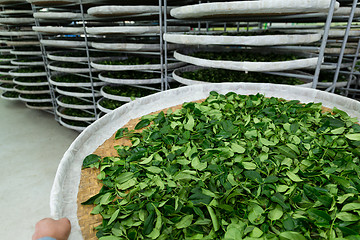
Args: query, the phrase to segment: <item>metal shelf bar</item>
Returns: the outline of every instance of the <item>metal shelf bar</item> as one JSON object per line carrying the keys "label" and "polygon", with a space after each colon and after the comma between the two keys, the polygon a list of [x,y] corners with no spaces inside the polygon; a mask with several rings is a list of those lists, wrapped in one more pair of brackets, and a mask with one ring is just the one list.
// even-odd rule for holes
{"label": "metal shelf bar", "polygon": [[334,76],[332,85],[324,91],[330,91],[333,93],[335,92],[337,80],[338,78],[341,65],[344,55],[345,50],[349,35],[351,26],[352,25],[353,19],[355,12],[356,7],[358,0],[353,0],[352,8],[350,14],[345,32],[344,38],[343,40],[341,49],[336,70]]}
{"label": "metal shelf bar", "polygon": [[320,74],[321,67],[324,57],[325,49],[327,42],[329,34],[330,28],[335,7],[336,0],[331,0],[329,8],[329,10],[325,25],[324,30],[323,38],[322,41],[319,53],[317,65],[315,71],[313,80],[312,84],[312,88],[316,88],[318,83],[319,74]]}

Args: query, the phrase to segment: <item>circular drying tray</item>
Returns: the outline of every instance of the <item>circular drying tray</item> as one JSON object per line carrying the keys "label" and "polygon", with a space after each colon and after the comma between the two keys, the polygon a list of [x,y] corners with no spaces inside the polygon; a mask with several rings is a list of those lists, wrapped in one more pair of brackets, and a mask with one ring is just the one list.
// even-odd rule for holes
{"label": "circular drying tray", "polygon": [[[306,13],[311,13],[328,12],[330,4],[330,0],[314,0],[310,1],[298,0],[286,1],[280,0],[262,1],[244,1],[222,2],[201,3],[199,4],[183,6],[172,9],[170,13],[173,17],[180,19],[218,18],[243,17],[254,16],[284,15]],[[339,8],[339,3],[336,2],[335,10]]]}
{"label": "circular drying tray", "polygon": [[[199,66],[215,68],[219,68],[231,70],[243,71],[247,72],[248,71],[262,72],[271,71],[282,71],[289,70],[298,69],[316,66],[319,57],[312,57],[301,59],[285,61],[271,62],[258,62],[238,61],[218,60],[214,60],[204,59],[196,57],[191,56],[186,53],[178,51],[174,51],[174,56],[177,60]],[[234,51],[234,49],[223,49],[229,52]]]}
{"label": "circular drying tray", "polygon": [[102,89],[105,87],[102,87],[100,93],[101,91],[101,95],[106,98],[113,100],[125,102],[129,102],[133,100],[129,97],[123,96],[114,95],[107,93]]}
{"label": "circular drying tray", "polygon": [[11,64],[21,66],[40,66],[44,65],[44,63],[41,59],[41,61],[25,62],[20,62],[17,60],[11,60],[11,62],[10,60]]}
{"label": "circular drying tray", "polygon": [[0,64],[0,69],[15,69],[19,68],[19,66],[9,65],[1,65],[1,62]]}
{"label": "circular drying tray", "polygon": [[44,34],[84,34],[84,30],[83,27],[65,27],[59,26],[61,27],[53,26],[33,26],[32,29],[36,32],[40,32]]}
{"label": "circular drying tray", "polygon": [[[66,56],[62,56],[56,55],[54,54],[59,54],[63,53],[66,54],[70,52],[58,52],[56,53],[48,53],[47,56],[50,60],[66,62],[87,62],[88,60],[88,58],[86,56],[82,57]],[[99,60],[105,60],[111,58],[109,57],[90,57],[91,62],[92,61]]]}
{"label": "circular drying tray", "polygon": [[34,77],[45,76],[47,75],[45,71],[43,72],[34,72],[24,73],[14,72],[14,70],[11,70],[9,73],[9,75],[16,77]]}
{"label": "circular drying tray", "polygon": [[[78,4],[81,2],[78,0],[25,0],[28,2],[35,5],[42,6],[63,5],[72,4]],[[100,2],[97,0],[82,0],[82,3],[85,4],[89,3]]]}
{"label": "circular drying tray", "polygon": [[67,119],[77,121],[92,121],[96,120],[96,119],[95,115],[94,117],[84,117],[70,116],[63,113],[62,112],[63,109],[66,109],[62,107],[58,107],[56,110],[56,114],[61,117],[65,119]]}
{"label": "circular drying tray", "polygon": [[48,90],[32,90],[34,91],[26,90],[21,90],[17,88],[19,86],[15,86],[15,91],[20,93],[23,94],[45,94],[50,93],[50,92],[49,88]]}
{"label": "circular drying tray", "polygon": [[[74,92],[64,90],[60,89],[58,88],[60,87],[56,87],[56,92],[58,92],[58,93],[66,96],[81,97],[93,97],[93,95],[90,91],[90,93]],[[99,97],[103,95],[99,92],[95,92],[94,95],[94,97]]]}
{"label": "circular drying tray", "polygon": [[11,48],[0,48],[0,53],[9,53],[14,49]]}
{"label": "circular drying tray", "polygon": [[37,33],[33,31],[0,31],[0,36],[17,36],[15,37],[20,36],[32,36],[37,35]]}
{"label": "circular drying tray", "polygon": [[[106,17],[125,16],[139,14],[146,14],[144,13],[153,14],[159,14],[159,6],[143,6],[139,5],[135,6],[112,5],[108,5],[106,6],[102,6],[92,7],[87,10],[88,14],[93,16],[100,17]],[[167,11],[170,12],[171,8],[168,8]]]}
{"label": "circular drying tray", "polygon": [[[33,14],[34,19],[35,18],[41,19],[56,20],[69,20],[82,19],[82,15],[81,13],[67,12],[37,12]],[[88,19],[88,15],[86,14],[83,16]]]}
{"label": "circular drying tray", "polygon": [[69,104],[61,102],[61,98],[64,96],[58,96],[56,99],[57,104],[62,107],[66,108],[83,109],[94,109],[94,105],[91,103],[90,103],[87,105],[71,104]]}
{"label": "circular drying tray", "polygon": [[15,18],[16,17],[11,17],[9,18],[0,18],[0,24],[9,25],[18,25],[33,24],[35,23],[34,18],[21,17]]}
{"label": "circular drying tray", "polygon": [[0,12],[0,16],[18,15],[27,15],[31,16],[33,13],[33,11],[31,10],[5,10]]}
{"label": "circular drying tray", "polygon": [[[114,51],[139,51],[148,52],[159,51],[160,49],[160,44],[135,43],[102,43],[92,42],[91,46],[96,49]],[[181,46],[174,44],[168,44],[167,48],[169,51],[174,50],[179,48]]]}
{"label": "circular drying tray", "polygon": [[68,124],[60,117],[59,119],[59,123],[63,126],[70,129],[75,130],[80,132],[84,130],[86,127],[79,126],[75,126]]}
{"label": "circular drying tray", "polygon": [[11,76],[10,71],[11,71],[13,70],[7,71],[1,71],[0,69],[0,75]]}
{"label": "circular drying tray", "polygon": [[98,77],[99,77],[100,80],[108,83],[117,84],[137,85],[152,84],[157,84],[161,83],[161,78],[145,79],[121,79],[106,77],[102,75],[105,73],[100,73]]}
{"label": "circular drying tray", "polygon": [[15,90],[15,86],[14,84],[12,88],[7,88],[3,87],[0,83],[0,90],[5,91],[17,91]]}
{"label": "circular drying tray", "polygon": [[50,104],[49,106],[33,106],[29,105],[32,103],[29,102],[27,102],[25,103],[26,107],[27,107],[31,109],[40,110],[52,110],[53,108],[54,107]]}
{"label": "circular drying tray", "polygon": [[227,36],[217,35],[213,32],[214,33],[210,33],[205,32],[200,34],[198,33],[164,33],[164,39],[169,42],[173,43],[189,45],[235,45],[258,46],[288,45],[294,45],[315,42],[321,40],[321,34],[317,33],[313,34],[292,34],[270,35],[262,35],[259,31],[259,35],[253,36]]}
{"label": "circular drying tray", "polygon": [[[9,58],[9,59],[6,59],[4,58],[2,59],[0,58],[0,63],[2,63],[2,62],[11,62],[12,60],[16,60],[16,58],[11,58],[11,59]],[[1,57],[1,56],[0,56]]]}
{"label": "circular drying tray", "polygon": [[100,86],[106,85],[106,82],[92,82],[94,83],[88,82],[60,82],[52,80],[52,77],[49,78],[49,83],[53,84],[51,85],[66,87],[88,87],[95,86],[93,87]]}
{"label": "circular drying tray", "polygon": [[[99,70],[108,71],[116,71],[135,70],[160,70],[161,68],[161,64],[149,64],[129,65],[111,65],[96,63],[96,61],[92,61],[91,64],[92,67]],[[174,63],[168,63],[168,69],[171,69],[179,67],[184,65],[185,64],[181,62],[178,62]],[[124,58],[112,58],[115,60],[124,60]]]}
{"label": "circular drying tray", "polygon": [[[87,27],[87,33],[90,34],[98,35],[115,34],[159,34],[160,32],[160,27],[158,26],[113,26],[109,27]],[[169,26],[168,28],[167,26],[167,31],[175,32],[178,31],[189,31],[190,27],[173,26]]]}
{"label": "circular drying tray", "polygon": [[7,97],[3,95],[7,92],[5,92],[1,94],[0,97],[3,99],[12,101],[16,101],[20,100],[19,97]]}
{"label": "circular drying tray", "polygon": [[48,81],[40,82],[25,82],[17,81],[17,78],[14,78],[13,83],[18,85],[25,86],[44,86],[49,85]]}
{"label": "circular drying tray", "polygon": [[108,109],[100,105],[100,102],[104,100],[106,98],[102,98],[98,100],[97,103],[97,107],[98,109],[106,114],[112,112],[110,111],[114,111],[112,109]]}
{"label": "circular drying tray", "polygon": [[[86,42],[84,41],[65,40],[49,40],[43,39],[39,41],[44,45],[47,46],[57,47],[66,48],[79,48],[86,47]],[[88,42],[88,45],[91,45],[91,42]]]}
{"label": "circular drying tray", "polygon": [[267,84],[243,83],[228,83],[226,84],[209,84],[184,87],[170,90],[155,94],[127,103],[101,118],[84,130],[71,145],[65,153],[58,167],[51,193],[50,201],[51,217],[56,218],[68,217],[72,223],[72,228],[69,240],[75,240],[82,239],[82,234],[78,223],[77,210],[77,198],[82,165],[85,157],[93,152],[119,129],[132,119],[140,117],[163,109],[181,104],[206,98],[211,91],[216,91],[222,94],[229,92],[246,95],[261,93],[268,97],[274,97],[283,98],[287,100],[298,100],[303,103],[316,102],[322,102],[325,107],[331,108],[336,107],[347,112],[350,116],[360,118],[360,102],[337,95],[313,89],[301,88],[294,86]]}
{"label": "circular drying tray", "polygon": [[9,80],[1,79],[0,77],[0,83],[11,83],[11,84],[15,83],[16,84],[13,80]]}
{"label": "circular drying tray", "polygon": [[9,46],[35,46],[40,44],[40,42],[38,41],[6,41],[6,44]]}
{"label": "circular drying tray", "polygon": [[20,55],[33,56],[37,55],[35,56],[41,56],[42,54],[42,52],[40,51],[27,51],[15,50],[11,50],[10,53],[14,55]]}
{"label": "circular drying tray", "polygon": [[[174,80],[182,84],[187,85],[207,84],[214,84],[216,83],[203,82],[205,81],[194,80],[186,78],[180,76],[182,72],[190,72],[203,69],[208,69],[207,67],[203,67],[190,65],[177,69],[176,69],[172,72],[172,76]],[[296,86],[299,86],[307,87],[307,84],[303,84],[299,85]],[[241,81],[238,82],[241,83]],[[225,80],[224,82],[226,82]]]}
{"label": "circular drying tray", "polygon": [[37,103],[48,102],[52,102],[52,100],[50,96],[48,97],[50,98],[44,99],[30,99],[24,98],[23,99],[22,94],[20,94],[19,99],[20,100],[24,102],[30,102]]}
{"label": "circular drying tray", "polygon": [[[88,73],[89,71],[89,67],[84,64],[84,67],[78,68],[73,68],[65,67],[55,66],[59,64],[57,62],[53,62],[53,63],[48,64],[48,68],[51,70],[60,72],[69,73]],[[91,69],[92,72],[96,72],[100,70],[95,69]]]}

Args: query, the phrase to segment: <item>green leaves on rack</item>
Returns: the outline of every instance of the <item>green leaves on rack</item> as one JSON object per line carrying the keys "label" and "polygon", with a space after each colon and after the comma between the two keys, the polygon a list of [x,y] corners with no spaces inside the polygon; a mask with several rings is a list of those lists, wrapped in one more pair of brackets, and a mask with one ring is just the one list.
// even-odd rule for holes
{"label": "green leaves on rack", "polygon": [[334,113],[322,113],[321,104],[301,104],[297,101],[288,101],[256,95],[244,96],[233,93],[222,95],[213,92],[203,103],[185,103],[182,109],[143,117],[135,128],[144,130],[140,133],[119,128],[115,138],[129,137],[134,146],[116,146],[119,156],[101,158],[93,154],[84,159],[84,167],[98,167],[101,171],[98,177],[104,185],[99,193],[84,204],[96,204],[92,214],[101,214],[104,222],[96,228],[99,239],[287,239],[358,239],[360,230],[360,168],[359,164],[360,150],[360,126],[342,110],[334,109]]}

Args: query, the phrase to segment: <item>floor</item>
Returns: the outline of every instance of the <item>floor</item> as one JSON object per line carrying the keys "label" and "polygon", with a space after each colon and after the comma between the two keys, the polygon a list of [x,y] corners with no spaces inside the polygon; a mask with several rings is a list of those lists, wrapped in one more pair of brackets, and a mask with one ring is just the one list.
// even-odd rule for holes
{"label": "floor", "polygon": [[30,239],[34,231],[34,226],[37,221],[50,215],[49,201],[49,197],[54,177],[59,163],[64,153],[79,133],[63,127],[54,120],[54,116],[49,113],[38,110],[29,109],[20,101],[11,101],[0,99],[0,160],[3,164],[0,168],[0,232],[2,240],[24,239]]}

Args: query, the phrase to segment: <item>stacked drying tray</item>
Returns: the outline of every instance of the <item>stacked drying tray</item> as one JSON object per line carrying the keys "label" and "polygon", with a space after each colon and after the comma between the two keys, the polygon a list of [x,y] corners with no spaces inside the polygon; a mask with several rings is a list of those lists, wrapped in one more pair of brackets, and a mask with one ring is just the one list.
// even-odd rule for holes
{"label": "stacked drying tray", "polygon": [[[299,54],[298,52],[291,54],[287,51],[281,51],[270,46],[297,45],[318,42],[321,38],[321,34],[317,33],[301,34],[284,34],[264,31],[260,29],[248,31],[235,31],[206,31],[178,33],[166,33],[163,38],[169,42],[197,46],[202,46],[175,52],[174,57],[181,61],[198,66],[199,67],[190,66],[173,71],[174,79],[186,85],[204,82],[247,81],[256,82],[267,82],[289,84],[305,84],[298,79],[270,76],[266,74],[253,73],[246,74],[250,72],[293,71],[299,69],[314,68],[319,60],[316,54]],[[212,23],[217,21],[230,22],[235,22],[250,16],[253,21],[259,18],[270,17],[276,15],[292,16],[294,14],[320,12],[327,12],[330,4],[330,0],[308,1],[297,1],[286,2],[279,0],[273,1],[250,1],[216,2],[191,5],[171,9],[171,16],[180,19],[198,19]]]}
{"label": "stacked drying tray", "polygon": [[[336,69],[343,38],[345,33],[345,24],[341,25],[342,22],[346,22],[351,10],[349,7],[340,7],[334,13],[333,21],[335,24],[330,28],[329,37],[325,50],[324,62],[322,65],[317,88],[321,89],[325,89],[332,85],[335,69]],[[360,31],[355,24],[349,33],[349,38],[345,48],[343,61],[340,67],[342,71],[337,80],[336,87],[341,87],[346,86],[350,72],[346,70],[351,68],[355,51],[356,53],[357,42],[360,35]],[[289,24],[273,24],[268,28],[271,31],[283,32],[289,34],[293,34],[297,33],[304,34],[316,33],[323,34],[324,32],[322,29],[324,25],[319,23],[315,24],[303,24],[299,23],[295,25]],[[308,43],[307,46],[319,47],[320,43]],[[356,77],[352,75],[351,83],[355,83]],[[359,16],[360,12],[357,8],[354,16]],[[304,48],[304,51],[315,51],[310,48]],[[326,17],[321,14],[317,14],[321,17]],[[311,83],[306,85],[311,86]]]}
{"label": "stacked drying tray", "polygon": [[[98,101],[98,106],[100,110],[106,113],[120,106],[125,102],[154,93],[161,90],[162,77],[161,72],[161,56],[160,54],[162,46],[160,43],[159,6],[157,0],[145,3],[149,5],[119,5],[107,5],[90,8],[87,13],[91,16],[104,18],[103,26],[89,27],[87,30],[89,34],[93,34],[99,37],[97,41],[92,42],[92,47],[102,51],[108,51],[119,56],[106,60],[102,60],[92,61],[91,66],[102,71],[99,75],[99,79],[109,84],[109,85],[102,87],[101,92],[103,98]],[[173,31],[181,31],[188,30],[190,27],[168,26]],[[175,68],[183,63],[179,63],[173,62],[168,64],[168,68]],[[167,47],[170,51],[174,50],[178,45],[172,44]],[[166,13],[169,13],[170,9],[168,7]]]}
{"label": "stacked drying tray", "polygon": [[[96,78],[94,74],[97,70],[90,67],[90,61],[95,60],[104,59],[106,54],[102,52],[97,52],[90,48],[93,38],[87,34],[83,24],[83,19],[88,25],[95,19],[81,12],[82,7],[86,9],[89,5],[94,6],[95,3],[100,1],[83,1],[84,6],[80,6],[79,1],[36,1],[30,1],[36,6],[33,17],[39,20],[37,25],[33,29],[39,33],[46,58],[49,82],[56,90],[57,94],[55,103],[56,105],[56,113],[59,118],[59,123],[68,128],[80,131],[97,119],[100,113],[96,106],[97,101],[101,95],[100,88],[105,84]],[[55,47],[56,51],[49,51],[47,50]],[[46,21],[46,25],[41,23]]]}
{"label": "stacked drying tray", "polygon": [[[34,20],[32,16],[31,6],[25,1],[17,1],[17,3],[9,3],[3,7],[3,11],[1,13],[0,23],[6,27],[7,31],[0,32],[1,36],[8,36],[4,43],[11,49],[10,54],[15,57],[9,60],[6,67],[10,69],[7,74],[11,77],[14,85],[13,89],[16,93],[19,99],[25,102],[26,106],[30,108],[44,110],[52,110],[52,102],[43,62],[41,58],[41,53],[36,33],[31,30],[31,26],[34,25]],[[2,74],[6,74],[6,72],[2,72]]]}

